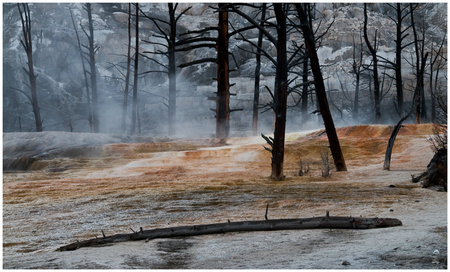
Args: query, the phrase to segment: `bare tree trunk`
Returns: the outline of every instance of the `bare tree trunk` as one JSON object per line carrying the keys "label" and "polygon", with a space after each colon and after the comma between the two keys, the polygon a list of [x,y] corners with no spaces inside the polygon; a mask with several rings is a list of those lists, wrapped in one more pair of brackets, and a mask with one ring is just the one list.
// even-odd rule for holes
{"label": "bare tree trunk", "polygon": [[308,100],[309,84],[305,84],[308,82],[308,78],[309,72],[308,74],[309,60],[308,55],[305,48],[304,55],[304,57],[302,65],[303,65],[302,77],[302,81],[304,84],[302,88],[302,93],[301,97],[302,101],[301,112],[303,120],[306,121],[310,118],[309,117],[307,110],[308,110]]}
{"label": "bare tree trunk", "polygon": [[78,47],[80,55],[84,77],[86,90],[88,109],[88,120],[91,134],[92,133],[94,132],[92,110],[90,93],[89,88],[88,78],[86,68],[84,62],[83,54],[80,40],[73,16],[71,9],[69,9],[72,21],[73,26],[76,34]]}
{"label": "bare tree trunk", "polygon": [[176,71],[175,54],[176,32],[176,27],[175,10],[172,3],[168,3],[169,10],[170,24],[170,35],[168,45],[168,50],[169,72],[169,101],[168,107],[169,131],[169,135],[174,135],[176,132]]}
{"label": "bare tree trunk", "polygon": [[96,133],[100,132],[99,123],[98,99],[97,85],[96,74],[96,69],[95,54],[98,48],[94,44],[94,33],[92,15],[92,8],[90,3],[87,3],[85,9],[88,15],[89,33],[88,39],[89,41],[90,74],[91,84],[92,95],[93,119],[94,132]]}
{"label": "bare tree trunk", "polygon": [[[27,96],[30,100],[35,118],[35,124],[37,132],[42,132],[43,128],[40,113],[40,108],[38,104],[36,81],[37,76],[34,72],[33,57],[32,41],[31,30],[31,13],[28,4],[23,3],[23,4],[17,4],[21,18],[23,34],[24,40],[21,40],[21,43],[27,55],[28,61],[28,71],[24,69],[28,75],[30,83],[29,87],[31,92],[31,97]],[[24,12],[23,14],[20,6],[22,5]]]}
{"label": "bare tree trunk", "polygon": [[[263,38],[263,34],[262,31],[259,31],[256,57],[255,78],[254,93],[253,110],[253,114],[252,127],[253,135],[257,135],[258,117],[259,111],[258,113],[259,105],[259,99],[260,91],[259,93],[260,85],[260,79],[261,57],[261,51]],[[260,22],[262,28],[265,20],[266,10],[266,3],[262,3],[262,8]]]}
{"label": "bare tree trunk", "polygon": [[128,14],[128,36],[127,57],[127,63],[126,70],[125,85],[123,97],[122,119],[122,126],[121,124],[122,133],[126,133],[126,120],[128,104],[129,88],[130,75],[131,65],[131,3],[129,3],[128,6],[129,11]]}
{"label": "bare tree trunk", "polygon": [[394,142],[398,133],[402,126],[402,124],[409,116],[409,114],[408,114],[400,120],[394,128],[394,129],[390,137],[385,155],[385,159],[384,163],[383,170],[390,170],[390,164],[392,151],[394,144]]}
{"label": "bare tree trunk", "polygon": [[321,114],[324,122],[330,146],[331,151],[337,171],[347,171],[347,169],[336,131],[331,113],[329,109],[324,83],[316,50],[314,34],[308,24],[307,17],[301,4],[296,4],[297,12],[302,24],[301,25],[308,53],[310,59],[311,67],[314,77],[314,82],[316,89],[316,94]]}
{"label": "bare tree trunk", "polygon": [[132,118],[130,134],[132,135],[135,133],[137,114],[138,109],[137,108],[137,94],[138,74],[138,70],[139,48],[139,13],[138,2],[134,5],[136,6],[135,23],[136,27],[135,28],[135,50],[134,69],[134,73],[133,94],[132,114]]}
{"label": "bare tree trunk", "polygon": [[370,52],[372,57],[373,67],[374,89],[375,116],[375,120],[377,124],[381,123],[381,102],[380,91],[378,71],[378,67],[377,46],[377,31],[375,31],[375,39],[374,46],[372,47],[368,38],[367,29],[368,18],[367,13],[367,4],[364,4],[364,38],[367,46]]}
{"label": "bare tree trunk", "polygon": [[274,102],[275,124],[274,136],[272,154],[272,167],[271,178],[278,180],[282,180],[284,177],[283,173],[284,157],[285,130],[286,122],[287,95],[288,85],[287,77],[288,73],[286,49],[286,36],[287,32],[286,27],[286,12],[283,6],[285,4],[274,3],[274,9],[277,22],[277,42],[276,46],[277,50],[277,66],[275,82]]}
{"label": "bare tree trunk", "polygon": [[229,73],[228,50],[228,17],[227,4],[223,3],[219,3],[219,31],[217,43],[217,59],[218,63],[217,76],[218,89],[217,92],[216,131],[216,137],[222,139],[228,138],[229,133],[229,115],[230,117],[229,100],[230,96],[229,91],[230,86],[229,81]]}
{"label": "bare tree trunk", "polygon": [[402,29],[402,25],[403,17],[402,13],[401,4],[397,2],[396,7],[397,12],[396,33],[396,52],[395,67],[395,71],[396,77],[395,75],[397,93],[397,97],[398,111],[400,116],[404,115],[403,114],[403,91],[402,72],[402,68],[401,64],[403,47],[402,46],[402,40],[404,39]]}

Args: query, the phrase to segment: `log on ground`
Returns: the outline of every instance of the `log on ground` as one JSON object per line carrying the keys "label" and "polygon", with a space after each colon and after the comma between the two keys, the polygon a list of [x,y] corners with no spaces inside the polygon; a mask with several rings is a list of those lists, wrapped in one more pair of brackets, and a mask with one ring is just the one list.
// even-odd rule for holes
{"label": "log on ground", "polygon": [[393,218],[377,218],[347,217],[329,216],[327,211],[327,216],[321,217],[290,219],[281,219],[231,222],[188,226],[183,226],[168,228],[163,228],[148,230],[143,230],[127,234],[119,234],[75,242],[57,249],[57,251],[66,251],[75,250],[81,247],[86,247],[99,246],[112,243],[128,241],[149,240],[159,238],[183,237],[213,234],[219,234],[231,232],[260,231],[288,230],[329,228],[332,229],[364,229],[390,227],[402,225],[400,220]]}

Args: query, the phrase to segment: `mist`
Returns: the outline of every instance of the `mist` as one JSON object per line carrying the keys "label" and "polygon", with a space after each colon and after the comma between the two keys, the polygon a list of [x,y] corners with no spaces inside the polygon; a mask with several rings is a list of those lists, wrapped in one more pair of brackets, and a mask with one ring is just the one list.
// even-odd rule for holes
{"label": "mist", "polygon": [[[32,26],[33,57],[37,76],[37,90],[44,131],[90,132],[82,65],[70,16],[71,8],[82,45],[88,43],[81,26],[86,29],[87,17],[82,3],[30,3]],[[361,17],[362,4],[319,4],[318,9],[324,16],[314,24],[324,28],[333,22],[318,51],[334,121],[337,127],[374,123],[373,97],[369,81],[370,73],[364,75],[359,96],[359,115],[355,118],[352,113],[354,100],[355,78],[351,72],[353,52],[353,36],[358,42],[362,23]],[[126,62],[128,3],[100,4],[93,3],[94,41],[99,47],[96,56],[100,132],[110,134],[129,134],[131,118],[131,91],[128,98],[127,117],[127,129],[124,133],[121,128],[124,83],[123,68]],[[167,63],[167,58],[154,52],[163,51],[164,47],[144,42],[150,40],[161,43],[165,41],[158,36],[158,30],[150,20],[143,18],[139,21],[140,34],[140,51],[139,64],[138,99],[138,121],[136,134],[158,137],[168,137],[168,74],[147,71],[163,71],[161,65],[148,58],[153,58],[160,63]],[[20,42],[22,35],[20,18],[16,4],[4,3],[3,8],[3,132],[35,131],[33,114],[29,100],[19,91],[28,92],[27,77],[22,68],[26,66],[27,58]],[[205,138],[214,137],[216,128],[215,113],[209,109],[215,108],[215,102],[207,98],[215,95],[217,84],[214,79],[217,75],[217,66],[211,62],[177,69],[176,133],[171,138]],[[252,114],[254,86],[255,55],[247,51],[253,50],[250,45],[238,39],[231,38],[229,48],[234,57],[230,59],[230,83],[236,83],[230,90],[230,109],[243,109],[230,114],[230,137],[252,136]],[[286,132],[323,128],[321,117],[316,114],[316,101],[312,89],[306,115],[302,115],[299,95],[293,92],[288,98]],[[273,112],[267,106],[272,100],[267,88],[273,90],[275,70],[268,58],[262,57],[259,122],[258,133],[273,133]],[[389,19],[389,8],[382,4],[371,5],[371,19],[370,32],[378,28],[381,34],[379,54],[392,61],[395,57],[393,24]],[[217,22],[216,14],[205,4],[180,4],[177,14],[189,6],[193,7],[181,17],[177,30],[180,34],[189,31],[214,26]],[[446,31],[446,24],[440,20],[446,16],[446,4],[430,4],[423,5],[431,15],[424,17],[430,42],[436,46]],[[395,82],[388,75],[383,79],[382,124],[395,123],[401,118],[395,108]],[[406,47],[403,72],[405,79],[405,107],[407,112],[412,106],[414,82],[413,68],[409,63],[414,47]],[[202,48],[176,54],[177,65],[200,58],[215,56],[215,49]],[[167,4],[152,4],[140,4],[143,11],[158,18],[167,19]],[[446,94],[446,66],[440,72],[438,88]],[[230,13],[230,22],[237,27],[246,25],[245,20]],[[302,43],[301,35],[293,35],[289,40]],[[251,40],[257,37],[257,30],[246,33]],[[265,40],[264,48],[275,54],[272,46]],[[431,96],[427,90],[425,95],[427,106],[431,103]],[[370,57],[365,53],[363,62],[370,65]],[[300,80],[291,75],[293,82]],[[133,52],[135,46],[133,37],[132,48]],[[392,71],[383,71],[390,75]]]}

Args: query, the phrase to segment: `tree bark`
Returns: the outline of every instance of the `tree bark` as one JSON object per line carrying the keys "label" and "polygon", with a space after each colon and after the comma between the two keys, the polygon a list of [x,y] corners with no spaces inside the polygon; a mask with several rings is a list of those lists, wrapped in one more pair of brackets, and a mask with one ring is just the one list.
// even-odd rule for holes
{"label": "tree bark", "polygon": [[200,225],[175,227],[171,228],[164,228],[149,230],[142,230],[127,234],[119,234],[77,242],[58,248],[57,251],[69,251],[84,247],[100,246],[107,244],[128,241],[144,240],[148,241],[152,239],[163,238],[183,237],[225,233],[249,231],[270,231],[283,230],[316,229],[324,228],[333,229],[365,229],[391,227],[403,225],[400,220],[393,218],[377,218],[347,217],[329,216],[327,211],[327,216],[321,217],[290,219],[283,219],[233,222]]}
{"label": "tree bark", "polygon": [[133,135],[135,132],[136,125],[137,119],[137,113],[138,109],[137,104],[137,92],[138,74],[138,70],[139,48],[139,12],[138,3],[135,3],[136,7],[135,22],[136,25],[135,30],[135,50],[134,69],[133,90],[133,95],[132,114],[132,118],[130,134]]}
{"label": "tree bark", "polygon": [[86,10],[88,15],[89,33],[88,39],[89,41],[89,54],[90,62],[89,60],[90,68],[91,90],[92,90],[93,124],[95,134],[100,132],[99,124],[98,97],[97,86],[96,73],[96,69],[95,54],[97,49],[94,45],[94,33],[92,15],[92,11],[91,4],[87,2],[86,6]]}
{"label": "tree bark", "polygon": [[230,86],[229,81],[229,73],[228,50],[228,18],[227,3],[219,3],[219,22],[218,26],[219,28],[217,42],[217,68],[217,81],[218,85],[217,94],[216,125],[216,137],[220,139],[224,139],[228,137],[229,133],[229,118],[230,114],[229,105],[229,96],[230,98],[229,90]]}
{"label": "tree bark", "polygon": [[314,34],[308,24],[306,15],[301,4],[296,4],[297,11],[302,24],[302,29],[310,61],[311,68],[314,76],[314,82],[316,89],[316,93],[319,106],[326,130],[330,146],[330,148],[337,171],[347,171],[347,169],[334,124],[327,100],[325,88],[318,58],[315,46]]}
{"label": "tree bark", "polygon": [[168,3],[169,10],[170,24],[170,35],[168,45],[169,79],[169,93],[168,110],[169,130],[168,132],[170,137],[176,133],[176,129],[175,125],[176,121],[176,71],[175,54],[176,32],[176,27],[175,10],[172,3]]}
{"label": "tree bark", "polygon": [[[259,98],[260,92],[259,93],[260,85],[260,79],[261,57],[261,52],[263,37],[263,32],[259,31],[256,57],[255,78],[254,91],[253,112],[252,127],[253,135],[257,135],[258,119],[259,102]],[[266,3],[262,3],[262,8],[260,22],[262,28],[265,20],[266,7]]]}
{"label": "tree bark", "polygon": [[[40,114],[40,108],[38,104],[37,92],[36,81],[37,76],[34,72],[33,57],[32,41],[31,28],[31,13],[28,4],[22,4],[17,4],[19,11],[21,19],[24,41],[21,40],[21,43],[27,55],[28,61],[28,71],[24,68],[29,78],[30,83],[29,87],[31,92],[31,98],[27,96],[31,102],[33,111],[35,118],[35,124],[37,132],[42,132],[43,130],[42,122]],[[24,15],[22,12],[20,5],[22,5],[24,10]]]}
{"label": "tree bark", "polygon": [[402,25],[403,17],[402,13],[401,4],[397,2],[396,7],[397,12],[396,33],[396,51],[395,68],[395,72],[396,76],[395,76],[397,92],[397,97],[398,111],[400,116],[403,115],[403,91],[402,72],[402,68],[401,64],[403,47],[402,46],[402,41],[404,37],[402,37],[403,32],[402,31]]}
{"label": "tree bark", "polygon": [[402,124],[409,116],[409,114],[408,114],[400,120],[394,128],[394,129],[390,137],[385,155],[385,159],[384,163],[383,170],[390,170],[390,164],[392,151],[396,137],[401,127],[403,127]]}
{"label": "tree bark", "polygon": [[288,73],[286,47],[286,12],[283,7],[283,4],[278,3],[274,3],[274,9],[277,22],[277,42],[276,46],[277,50],[277,65],[275,83],[274,102],[275,124],[274,136],[272,152],[272,167],[271,178],[278,180],[282,180],[284,177],[283,173],[284,157],[285,130],[286,122],[287,95],[288,85],[287,77]]}
{"label": "tree bark", "polygon": [[122,119],[122,126],[121,124],[122,133],[126,133],[126,120],[128,104],[129,88],[130,75],[131,65],[131,3],[129,3],[128,6],[129,11],[128,12],[128,36],[127,57],[127,64],[126,68],[125,85],[123,97]]}
{"label": "tree bark", "polygon": [[73,16],[72,11],[73,10],[69,9],[73,26],[76,34],[77,42],[78,47],[80,55],[80,60],[81,60],[84,77],[86,92],[87,97],[88,113],[88,119],[90,130],[91,133],[95,132],[94,131],[92,112],[91,100],[89,88],[88,78],[85,65],[84,62],[83,54],[80,40]]}
{"label": "tree bark", "polygon": [[367,11],[367,4],[364,4],[364,38],[367,46],[371,54],[372,58],[373,66],[374,92],[375,114],[375,122],[380,125],[381,121],[381,102],[380,91],[378,71],[378,67],[377,46],[377,30],[375,33],[375,40],[373,48],[368,38],[367,29],[368,20]]}

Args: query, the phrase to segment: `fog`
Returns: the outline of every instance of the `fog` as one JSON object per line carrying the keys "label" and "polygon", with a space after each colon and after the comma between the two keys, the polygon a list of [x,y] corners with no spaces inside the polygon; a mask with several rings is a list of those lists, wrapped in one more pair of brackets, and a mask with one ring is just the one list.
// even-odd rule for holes
{"label": "fog", "polygon": [[[81,3],[37,3],[30,4],[32,28],[33,56],[37,81],[37,94],[44,131],[60,131],[89,132],[87,101],[82,65],[69,10],[71,8],[83,46],[89,44],[83,30],[87,30],[87,14]],[[327,90],[330,107],[336,127],[374,123],[373,96],[368,72],[362,76],[359,98],[359,114],[355,119],[352,114],[355,85],[355,77],[351,72],[353,52],[353,37],[358,36],[362,28],[362,4],[321,4],[317,6],[323,16],[313,22],[322,32],[333,22],[318,51]],[[125,133],[121,129],[125,66],[126,60],[128,7],[127,3],[102,4],[92,4],[94,25],[94,42],[99,48],[96,54],[97,82],[99,105],[100,132],[109,134],[130,134],[132,91],[128,92],[127,129]],[[165,43],[154,23],[142,16],[139,23],[140,43],[138,93],[138,120],[136,134],[159,137],[168,136],[168,78],[166,73],[145,72],[164,70],[160,64],[167,65],[167,58],[158,52],[165,51],[164,46],[145,42]],[[23,69],[26,65],[27,58],[20,42],[23,36],[17,4],[4,3],[3,11],[3,132],[35,132],[33,109],[26,96],[18,90],[29,93],[27,76]],[[177,68],[177,87],[176,132],[171,138],[198,137],[214,137],[216,126],[214,114],[215,102],[207,98],[215,95],[217,85],[213,78],[217,76],[217,66],[213,63],[203,63],[184,68]],[[230,114],[230,136],[246,136],[252,134],[252,114],[254,86],[255,55],[248,52],[254,48],[233,36],[230,40],[230,68],[235,70],[230,73],[230,83],[237,84],[230,88],[230,93],[237,94],[230,97],[230,109],[244,109]],[[311,84],[307,114],[302,116],[300,95],[293,93],[288,97],[286,132],[323,128],[321,117],[316,114],[315,95]],[[393,24],[388,17],[392,12],[385,4],[371,5],[369,32],[374,35],[376,28],[381,34],[379,54],[392,61],[395,57]],[[273,91],[275,70],[268,58],[262,57],[258,133],[272,133],[273,112],[265,106],[272,101],[266,86]],[[217,14],[205,4],[179,4],[177,15],[188,6],[193,7],[181,17],[177,29],[178,34],[217,25]],[[427,46],[438,44],[446,31],[446,4],[427,4],[422,8],[428,12],[424,19],[430,41]],[[393,71],[385,70],[388,75],[383,78],[382,120],[383,124],[396,123],[400,118],[395,107],[395,84],[391,78]],[[405,107],[408,111],[412,105],[412,91],[414,87],[413,67],[409,66],[414,48],[406,47],[404,55]],[[202,58],[215,57],[215,50],[210,48],[201,48],[177,53],[177,65]],[[168,21],[168,9],[166,4],[153,4],[141,4],[142,10],[148,15]],[[230,13],[230,23],[234,28],[249,25],[244,19]],[[441,69],[437,88],[446,94],[446,67]],[[303,43],[300,33],[292,33],[289,38],[289,51],[293,42]],[[265,40],[262,47],[276,57],[275,47]],[[254,40],[258,34],[256,30],[244,32],[248,38]],[[425,97],[427,105],[431,105],[431,96],[427,90]],[[364,63],[371,64],[370,58],[364,50]],[[132,55],[135,47],[133,24],[132,29]],[[296,83],[300,81],[292,73],[289,79]],[[210,36],[214,38],[217,33],[212,31]],[[249,8],[245,8],[250,15],[253,11]]]}

